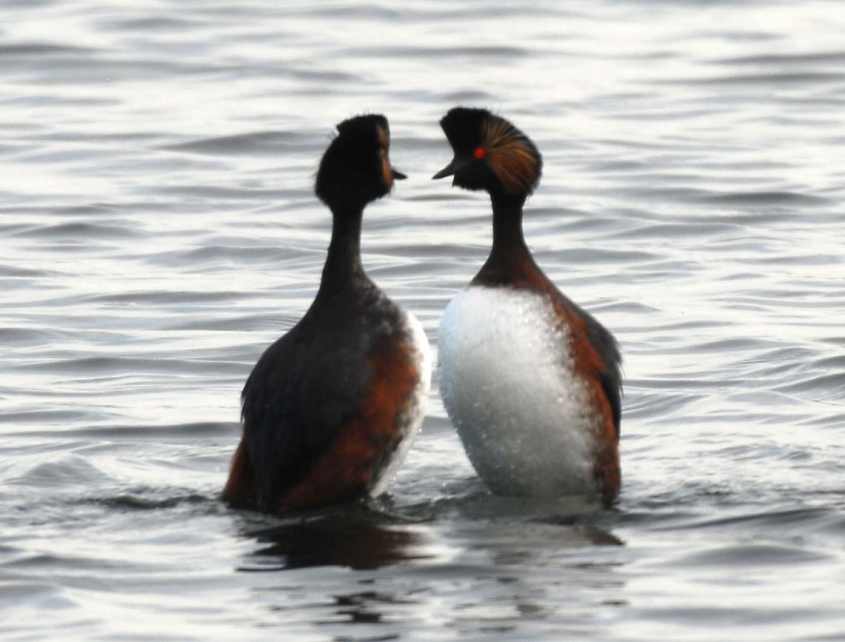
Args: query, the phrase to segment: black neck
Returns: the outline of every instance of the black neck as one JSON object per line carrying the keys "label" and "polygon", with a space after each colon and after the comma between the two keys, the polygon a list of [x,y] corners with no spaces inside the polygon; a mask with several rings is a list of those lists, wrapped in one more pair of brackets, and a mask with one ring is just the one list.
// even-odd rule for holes
{"label": "black neck", "polygon": [[493,244],[491,254],[505,254],[524,253],[528,252],[523,233],[522,226],[524,197],[518,198],[492,194],[491,198],[493,210]]}
{"label": "black neck", "polygon": [[333,221],[331,240],[322,274],[320,293],[330,293],[346,286],[350,283],[367,279],[361,263],[360,246],[363,207],[332,207]]}
{"label": "black neck", "polygon": [[493,242],[490,255],[476,278],[475,282],[490,284],[506,284],[519,274],[528,266],[535,266],[524,238],[522,226],[523,210],[525,196],[514,196],[491,193],[493,212]]}

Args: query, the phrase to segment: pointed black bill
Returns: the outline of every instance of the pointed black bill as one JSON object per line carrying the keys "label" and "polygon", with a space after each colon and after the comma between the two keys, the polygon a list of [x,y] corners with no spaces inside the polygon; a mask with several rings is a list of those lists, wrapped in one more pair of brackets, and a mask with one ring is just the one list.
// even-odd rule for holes
{"label": "pointed black bill", "polygon": [[394,180],[403,180],[407,178],[408,177],[404,173],[400,172],[394,168],[392,168],[392,176]]}
{"label": "pointed black bill", "polygon": [[434,175],[431,179],[438,179],[446,177],[452,175],[456,172],[458,166],[457,159],[453,157],[453,160],[445,167]]}

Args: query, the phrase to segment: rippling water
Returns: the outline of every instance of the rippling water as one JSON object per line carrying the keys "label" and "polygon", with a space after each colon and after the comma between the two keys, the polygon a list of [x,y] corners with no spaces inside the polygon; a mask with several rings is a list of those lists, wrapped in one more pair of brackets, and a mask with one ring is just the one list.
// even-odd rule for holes
{"label": "rippling water", "polygon": [[[34,1],[9,1],[0,6],[0,420],[0,636],[5,640],[658,640],[841,640],[845,634],[841,587],[845,581],[845,325],[845,211],[845,14],[838,3],[602,2],[577,4],[413,1],[399,3]],[[499,110],[531,135],[545,156],[545,176],[526,213],[526,233],[540,263],[568,295],[594,312],[622,341],[626,372],[622,449],[625,486],[617,510],[490,497],[473,474],[436,395],[422,432],[389,494],[374,506],[330,510],[303,520],[281,520],[230,510],[217,500],[238,435],[238,394],[261,349],[300,317],[315,292],[329,233],[329,216],[310,193],[313,174],[336,121],[367,110],[388,113],[394,135],[393,161],[412,177],[365,214],[364,264],[384,289],[418,315],[432,340],[445,302],[474,275],[490,242],[489,203],[428,178],[451,157],[436,121],[455,103]]]}

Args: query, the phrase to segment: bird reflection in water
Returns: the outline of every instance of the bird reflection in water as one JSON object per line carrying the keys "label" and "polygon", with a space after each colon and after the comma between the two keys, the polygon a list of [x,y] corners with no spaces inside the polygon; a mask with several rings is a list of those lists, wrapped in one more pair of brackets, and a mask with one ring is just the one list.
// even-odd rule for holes
{"label": "bird reflection in water", "polygon": [[399,563],[431,558],[435,556],[425,548],[426,539],[420,527],[391,520],[384,515],[358,507],[347,507],[304,517],[277,526],[247,533],[264,546],[251,554],[260,564],[254,567],[240,567],[244,571],[262,571],[285,570],[323,566],[336,566],[359,570],[370,570]]}
{"label": "bird reflection in water", "polygon": [[[336,614],[348,618],[348,622],[354,624],[385,624],[385,611],[395,613],[398,608],[410,608],[418,602],[411,599],[401,598],[386,592],[365,591],[356,593],[335,596]],[[367,638],[370,639],[396,639],[389,636],[377,638]]]}

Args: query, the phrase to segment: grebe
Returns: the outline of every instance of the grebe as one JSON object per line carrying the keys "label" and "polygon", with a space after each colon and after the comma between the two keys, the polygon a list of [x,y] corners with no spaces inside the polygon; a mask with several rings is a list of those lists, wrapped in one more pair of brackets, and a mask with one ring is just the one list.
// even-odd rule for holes
{"label": "grebe", "polygon": [[454,108],[440,122],[454,152],[454,160],[433,178],[452,176],[454,186],[489,192],[493,211],[493,244],[488,259],[468,286],[447,305],[439,328],[440,391],[447,411],[458,432],[472,465],[493,492],[504,495],[543,496],[580,495],[597,496],[608,506],[617,498],[621,483],[618,448],[621,407],[620,354],[614,336],[595,319],[561,293],[536,264],[523,238],[522,221],[524,202],[539,182],[543,159],[532,141],[510,122],[483,109]]}
{"label": "grebe", "polygon": [[430,382],[431,361],[428,342],[419,321],[391,301],[369,278],[361,265],[360,238],[363,210],[368,203],[390,193],[394,180],[406,177],[392,167],[389,158],[390,136],[387,119],[380,115],[366,115],[345,120],[337,126],[338,133],[323,156],[316,179],[315,193],[333,214],[332,236],[317,296],[301,321],[263,352],[242,391],[243,436],[233,458],[223,497],[233,505],[277,513],[328,505],[380,493],[399,464],[422,421]]}

